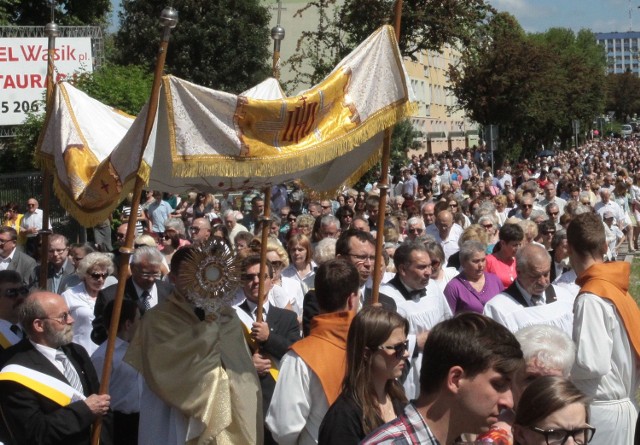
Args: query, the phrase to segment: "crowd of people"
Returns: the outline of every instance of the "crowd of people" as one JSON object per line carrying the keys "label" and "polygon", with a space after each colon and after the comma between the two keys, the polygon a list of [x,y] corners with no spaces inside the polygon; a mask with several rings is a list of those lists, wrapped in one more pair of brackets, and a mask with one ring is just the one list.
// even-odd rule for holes
{"label": "crowd of people", "polygon": [[[135,250],[128,264],[118,261],[132,211],[130,198],[114,216],[115,227],[108,221],[94,228],[94,243],[72,243],[60,233],[48,236],[47,286],[39,287],[41,230],[47,226],[35,198],[29,198],[24,214],[16,203],[6,204],[0,241],[0,442],[7,444],[88,444],[93,421],[102,418],[102,443],[126,444],[246,443],[285,444],[415,444],[492,443],[525,445],[562,443],[633,444],[638,415],[636,398],[640,341],[640,310],[628,292],[630,267],[621,256],[638,251],[640,215],[640,145],[634,140],[591,140],[580,148],[517,163],[505,161],[493,171],[484,148],[411,157],[393,178],[386,207],[380,208],[378,183],[367,184],[362,190],[345,188],[336,196],[320,196],[296,183],[271,187],[270,218],[264,218],[265,197],[258,191],[219,195],[196,193],[181,196],[155,191],[144,192],[136,223]],[[238,289],[225,297],[226,306],[213,309],[193,294],[198,272],[192,263],[215,245],[240,269]],[[119,276],[126,280],[108,395],[97,395]],[[378,300],[373,304],[373,273],[381,273]],[[266,275],[261,276],[260,250],[267,251]],[[262,225],[269,224],[267,246],[261,246]],[[383,252],[376,258],[376,238],[383,237]],[[384,226],[378,227],[379,213],[384,213]]]}

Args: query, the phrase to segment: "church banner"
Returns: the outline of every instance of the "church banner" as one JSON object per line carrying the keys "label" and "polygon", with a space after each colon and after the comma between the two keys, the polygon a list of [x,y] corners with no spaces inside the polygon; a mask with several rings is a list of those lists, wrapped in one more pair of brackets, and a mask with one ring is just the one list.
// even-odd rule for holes
{"label": "church banner", "polygon": [[[75,189],[76,206],[69,211],[84,224],[102,220],[131,187],[136,176],[143,178],[151,189],[179,193],[195,190],[215,192],[261,188],[299,178],[307,187],[322,192],[334,191],[346,182],[353,182],[379,159],[383,131],[410,114],[413,109],[413,96],[392,29],[386,26],[379,29],[349,55],[318,86],[286,98],[273,78],[240,96],[213,90],[168,75],[163,80],[160,100],[151,136],[144,151],[141,165],[137,162],[147,110],[143,109],[129,130],[114,145],[114,149],[106,159],[95,156],[100,165],[94,168],[95,161],[83,168],[85,175],[73,174],[84,186]],[[68,151],[72,146],[51,144],[50,126],[61,124],[50,118],[40,151],[54,158],[56,166],[66,171],[77,162],[65,162],[71,156],[55,153]],[[72,187],[55,187],[58,192]]]}

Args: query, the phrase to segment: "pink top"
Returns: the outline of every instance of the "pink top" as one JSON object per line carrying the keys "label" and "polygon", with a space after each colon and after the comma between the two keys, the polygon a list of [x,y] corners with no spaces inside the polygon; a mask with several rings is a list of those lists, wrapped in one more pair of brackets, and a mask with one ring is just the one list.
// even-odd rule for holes
{"label": "pink top", "polygon": [[516,270],[516,263],[515,259],[511,259],[509,263],[506,263],[498,259],[494,254],[486,255],[486,271],[496,274],[500,279],[504,287],[507,288],[511,285],[516,278],[517,275]]}

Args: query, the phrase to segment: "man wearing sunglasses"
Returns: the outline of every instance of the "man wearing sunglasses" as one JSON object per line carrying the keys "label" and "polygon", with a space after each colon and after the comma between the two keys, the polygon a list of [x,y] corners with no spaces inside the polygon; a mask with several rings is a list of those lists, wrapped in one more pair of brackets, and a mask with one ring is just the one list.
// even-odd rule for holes
{"label": "man wearing sunglasses", "polygon": [[29,291],[24,285],[18,272],[9,270],[0,271],[0,352],[21,341],[25,337],[24,332],[19,322],[19,310],[20,306],[28,295]]}
{"label": "man wearing sunglasses", "polygon": [[74,320],[64,299],[59,295],[44,291],[38,291],[26,298],[20,309],[20,321],[28,337],[6,351],[2,356],[0,376],[0,402],[4,423],[7,443],[26,444],[62,443],[70,445],[89,444],[91,427],[96,418],[103,417],[103,424],[100,443],[112,444],[110,398],[108,394],[98,395],[99,383],[96,372],[86,351],[80,346],[72,343]]}

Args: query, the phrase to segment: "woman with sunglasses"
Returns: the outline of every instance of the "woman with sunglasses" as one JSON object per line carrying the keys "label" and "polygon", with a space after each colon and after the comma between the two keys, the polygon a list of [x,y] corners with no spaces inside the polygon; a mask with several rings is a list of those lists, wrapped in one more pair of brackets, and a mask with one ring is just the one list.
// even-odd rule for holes
{"label": "woman with sunglasses", "polygon": [[169,231],[165,231],[165,233],[160,237],[160,241],[162,246],[162,253],[167,263],[170,264],[174,253],[175,253],[180,246],[180,236],[177,232]]}
{"label": "woman with sunglasses", "polygon": [[[273,276],[272,281],[273,285],[272,292],[276,297],[273,303],[275,306],[292,310],[297,314],[300,322],[302,317],[303,301],[304,296],[302,288],[297,280],[287,277],[282,277],[282,272],[289,264],[289,259],[286,250],[278,243],[274,240],[268,240],[266,249],[267,251],[266,255],[273,267]],[[281,295],[285,298],[276,298]]]}
{"label": "woman with sunglasses", "polygon": [[396,313],[381,307],[368,306],[361,310],[352,321],[347,338],[347,367],[341,394],[328,411],[321,425],[318,444],[357,444],[369,433],[381,425],[397,417],[402,411],[407,402],[402,386],[397,379],[402,375],[408,353],[407,335],[409,327],[407,320]]}
{"label": "woman with sunglasses", "polygon": [[73,342],[79,344],[84,347],[90,356],[98,347],[91,339],[92,323],[94,316],[94,307],[99,291],[105,287],[105,280],[115,271],[111,255],[98,252],[93,252],[86,255],[79,263],[76,272],[82,280],[79,284],[66,290],[62,295],[68,305],[70,314],[75,321],[73,325]]}
{"label": "woman with sunglasses", "polygon": [[515,445],[538,445],[587,444],[592,438],[596,430],[588,424],[589,416],[588,398],[569,381],[562,377],[554,376],[537,377],[522,394],[517,407],[514,428]]}

